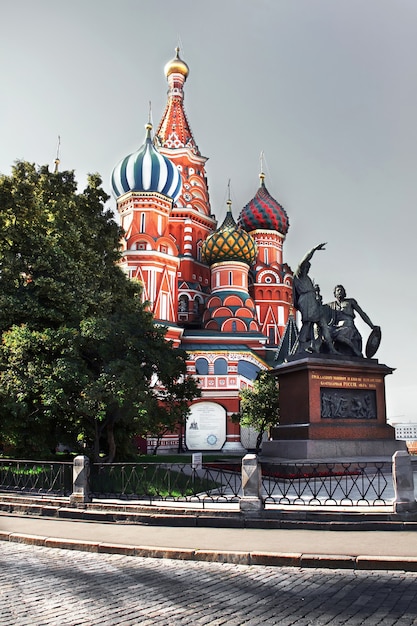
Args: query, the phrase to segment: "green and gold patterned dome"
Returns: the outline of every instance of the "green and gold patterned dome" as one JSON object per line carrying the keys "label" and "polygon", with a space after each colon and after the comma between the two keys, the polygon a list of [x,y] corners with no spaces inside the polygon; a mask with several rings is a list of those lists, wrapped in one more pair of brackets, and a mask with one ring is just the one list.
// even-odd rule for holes
{"label": "green and gold patterned dome", "polygon": [[202,247],[202,256],[204,261],[210,266],[216,263],[224,261],[238,261],[243,262],[251,266],[255,261],[257,254],[257,246],[252,236],[244,230],[238,227],[232,215],[231,208],[231,203],[229,199],[228,204],[228,210],[224,221],[220,228],[206,239]]}

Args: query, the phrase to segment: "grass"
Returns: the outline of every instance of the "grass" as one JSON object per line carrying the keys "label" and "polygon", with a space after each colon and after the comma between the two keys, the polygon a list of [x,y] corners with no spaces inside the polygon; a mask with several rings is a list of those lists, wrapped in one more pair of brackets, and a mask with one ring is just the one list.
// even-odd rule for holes
{"label": "grass", "polygon": [[65,491],[70,491],[72,482],[72,469],[70,465],[64,468],[61,464],[57,466],[46,463],[38,464],[35,462],[25,462],[15,463],[6,461],[0,464],[0,487],[4,489],[39,491],[48,491],[52,490]]}
{"label": "grass", "polygon": [[221,486],[214,481],[201,478],[195,474],[188,475],[181,471],[181,467],[165,467],[154,462],[139,464],[125,464],[97,467],[93,470],[91,478],[92,491],[97,494],[106,495],[143,496],[159,498],[171,498],[188,497],[215,489]]}

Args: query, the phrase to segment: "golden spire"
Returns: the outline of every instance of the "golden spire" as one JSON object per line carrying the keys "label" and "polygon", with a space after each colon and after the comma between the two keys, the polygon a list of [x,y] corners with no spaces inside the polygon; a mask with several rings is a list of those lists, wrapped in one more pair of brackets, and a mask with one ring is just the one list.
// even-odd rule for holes
{"label": "golden spire", "polygon": [[54,169],[54,173],[57,173],[58,171],[59,166],[60,162],[59,154],[60,150],[60,137],[58,134],[58,140],[56,156],[54,163],[55,165]]}
{"label": "golden spire", "polygon": [[263,168],[264,162],[264,153],[265,152],[261,151],[260,156],[260,172],[259,176],[262,186],[264,183],[265,176],[264,171],[264,166]]}
{"label": "golden spire", "polygon": [[149,101],[148,121],[145,127],[148,132],[150,137],[150,131],[151,131],[153,127],[152,120],[152,112],[151,101]]}

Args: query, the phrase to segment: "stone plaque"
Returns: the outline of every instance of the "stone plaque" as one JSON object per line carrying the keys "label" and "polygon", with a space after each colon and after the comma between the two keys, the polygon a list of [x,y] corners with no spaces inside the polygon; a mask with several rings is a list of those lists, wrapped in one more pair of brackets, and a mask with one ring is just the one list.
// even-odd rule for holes
{"label": "stone plaque", "polygon": [[321,410],[321,419],[358,419],[362,420],[377,419],[376,394],[374,390],[370,389],[367,390],[355,389],[320,388]]}

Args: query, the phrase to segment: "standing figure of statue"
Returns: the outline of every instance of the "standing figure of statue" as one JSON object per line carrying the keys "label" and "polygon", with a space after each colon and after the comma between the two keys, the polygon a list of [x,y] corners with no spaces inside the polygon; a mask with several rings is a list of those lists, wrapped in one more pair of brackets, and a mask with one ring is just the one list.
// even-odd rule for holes
{"label": "standing figure of statue", "polygon": [[332,338],[339,351],[347,352],[356,356],[362,356],[362,337],[354,323],[355,313],[358,313],[365,323],[369,325],[372,330],[380,327],[374,325],[366,313],[364,312],[355,299],[346,297],[346,289],[341,285],[336,285],[334,291],[335,301],[329,303],[325,305],[330,311],[330,318],[329,327]]}
{"label": "standing figure of statue", "polygon": [[311,249],[303,258],[294,274],[293,283],[294,305],[296,309],[300,311],[302,324],[299,335],[299,343],[297,352],[319,352],[321,347],[322,340],[317,340],[317,337],[322,337],[327,346],[329,352],[335,353],[332,339],[322,303],[315,286],[309,275],[309,271],[311,266],[310,262],[315,252],[320,250],[324,250],[326,244],[322,243]]}

